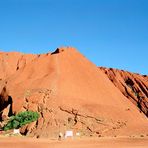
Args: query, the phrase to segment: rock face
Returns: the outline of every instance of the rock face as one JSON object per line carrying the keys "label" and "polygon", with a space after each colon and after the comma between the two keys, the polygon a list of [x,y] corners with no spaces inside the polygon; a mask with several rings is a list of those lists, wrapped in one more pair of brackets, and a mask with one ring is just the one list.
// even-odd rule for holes
{"label": "rock face", "polygon": [[12,98],[12,114],[15,114],[21,111],[30,110],[36,111],[40,113],[40,117],[37,121],[22,128],[21,131],[24,135],[28,135],[38,137],[58,137],[58,134],[67,130],[73,130],[75,133],[78,132],[82,135],[87,136],[103,136],[108,135],[113,136],[118,135],[122,135],[141,134],[139,133],[147,134],[148,130],[147,124],[148,122],[146,116],[139,112],[138,108],[119,91],[102,71],[82,55],[74,48],[67,47],[65,48],[59,48],[55,51],[56,52],[38,55],[32,55],[17,53],[8,53],[0,52],[0,91],[2,93],[4,86],[9,93],[8,96]]}
{"label": "rock face", "polygon": [[146,75],[141,75],[133,73],[128,72],[126,71],[109,68],[100,67],[99,69],[101,69],[108,77],[113,83],[122,93],[125,97],[126,97],[138,107],[141,112],[143,112],[148,118],[148,76]]}

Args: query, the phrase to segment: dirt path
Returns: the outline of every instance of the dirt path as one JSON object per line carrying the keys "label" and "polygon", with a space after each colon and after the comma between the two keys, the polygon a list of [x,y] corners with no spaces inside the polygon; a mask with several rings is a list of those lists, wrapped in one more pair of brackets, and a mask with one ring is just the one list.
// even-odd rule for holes
{"label": "dirt path", "polygon": [[147,148],[148,146],[148,138],[107,138],[91,139],[93,138],[87,139],[79,139],[59,141],[55,140],[40,139],[22,138],[16,138],[12,137],[14,138],[0,138],[0,148],[98,148],[96,147],[101,148]]}

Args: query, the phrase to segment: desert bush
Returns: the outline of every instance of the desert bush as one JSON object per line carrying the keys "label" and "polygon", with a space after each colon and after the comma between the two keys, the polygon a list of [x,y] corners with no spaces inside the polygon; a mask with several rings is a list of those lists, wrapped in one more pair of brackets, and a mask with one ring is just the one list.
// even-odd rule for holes
{"label": "desert bush", "polygon": [[14,116],[11,116],[9,120],[5,126],[3,128],[3,130],[7,131],[5,130],[15,129],[19,128],[25,125],[38,120],[39,117],[39,113],[38,112],[28,111],[24,111],[26,112],[21,112]]}

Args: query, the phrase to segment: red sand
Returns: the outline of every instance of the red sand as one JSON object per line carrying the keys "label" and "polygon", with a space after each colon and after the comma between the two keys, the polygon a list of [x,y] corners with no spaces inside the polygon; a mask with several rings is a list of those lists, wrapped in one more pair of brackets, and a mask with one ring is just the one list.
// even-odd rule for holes
{"label": "red sand", "polygon": [[38,148],[98,148],[96,147],[103,148],[147,148],[148,146],[148,138],[109,138],[89,139],[70,140],[60,141],[43,139],[39,139],[17,138],[1,138],[0,141],[0,148],[33,148],[31,147]]}

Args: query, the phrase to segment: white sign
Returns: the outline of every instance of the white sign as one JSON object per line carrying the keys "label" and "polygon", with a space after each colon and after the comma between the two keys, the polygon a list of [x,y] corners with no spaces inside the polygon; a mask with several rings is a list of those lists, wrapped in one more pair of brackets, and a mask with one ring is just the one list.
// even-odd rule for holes
{"label": "white sign", "polygon": [[14,129],[13,132],[13,134],[20,134],[20,130],[18,129]]}
{"label": "white sign", "polygon": [[69,137],[73,137],[73,131],[66,131],[65,134],[65,138]]}

